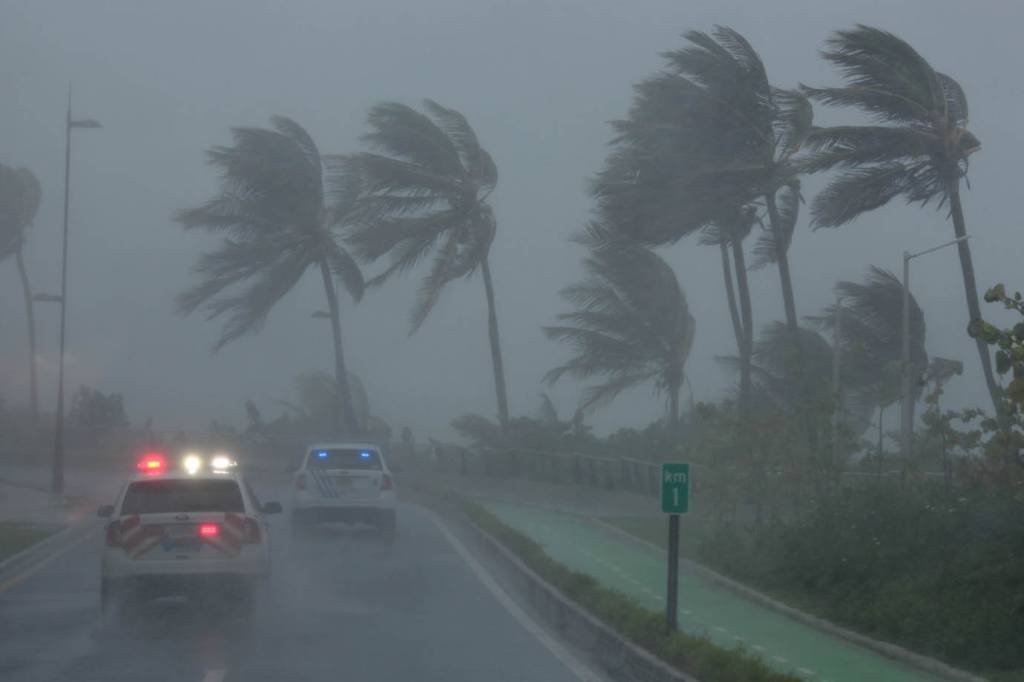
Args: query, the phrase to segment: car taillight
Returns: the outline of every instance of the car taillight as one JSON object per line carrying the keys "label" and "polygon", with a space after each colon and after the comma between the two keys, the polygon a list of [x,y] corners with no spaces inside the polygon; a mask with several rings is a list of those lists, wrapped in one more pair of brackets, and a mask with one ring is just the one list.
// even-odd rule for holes
{"label": "car taillight", "polygon": [[109,547],[118,547],[120,544],[120,521],[111,521],[106,528],[106,545]]}
{"label": "car taillight", "polygon": [[382,475],[380,489],[383,490],[392,490],[394,487],[392,479],[388,474]]}
{"label": "car taillight", "polygon": [[306,477],[305,473],[301,473],[296,477],[295,484],[297,490],[306,490]]}
{"label": "car taillight", "polygon": [[255,520],[250,518],[246,518],[244,523],[243,542],[249,544],[259,544],[262,539],[259,523]]}
{"label": "car taillight", "polygon": [[214,523],[204,523],[199,525],[198,530],[200,536],[204,538],[213,538],[219,536],[219,526]]}

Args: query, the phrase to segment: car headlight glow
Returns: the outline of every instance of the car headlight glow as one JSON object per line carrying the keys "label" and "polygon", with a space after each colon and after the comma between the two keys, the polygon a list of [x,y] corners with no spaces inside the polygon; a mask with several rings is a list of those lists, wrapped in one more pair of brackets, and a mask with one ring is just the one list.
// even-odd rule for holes
{"label": "car headlight glow", "polygon": [[211,460],[211,468],[216,471],[225,471],[235,466],[235,462],[228,456],[224,454],[215,455]]}
{"label": "car headlight glow", "polygon": [[199,472],[202,467],[202,459],[197,453],[187,453],[182,460],[183,467],[188,474],[193,475]]}

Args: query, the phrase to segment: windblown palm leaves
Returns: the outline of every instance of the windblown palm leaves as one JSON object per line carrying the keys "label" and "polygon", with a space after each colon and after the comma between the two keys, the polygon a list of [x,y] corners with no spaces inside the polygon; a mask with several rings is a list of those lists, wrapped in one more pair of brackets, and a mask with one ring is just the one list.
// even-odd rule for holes
{"label": "windblown palm leaves", "polygon": [[508,422],[508,408],[492,280],[488,258],[497,225],[487,198],[497,183],[497,167],[462,114],[426,99],[423,113],[402,103],[388,102],[373,106],[368,119],[370,130],[363,138],[375,151],[359,154],[355,159],[365,184],[360,206],[361,219],[349,239],[357,255],[370,262],[387,257],[389,266],[372,281],[379,284],[394,275],[407,273],[428,258],[432,260],[412,311],[411,322],[413,333],[422,325],[448,283],[481,272],[488,304],[490,341],[500,423]]}
{"label": "windblown palm leaves", "polygon": [[[840,172],[814,200],[812,210],[816,227],[836,227],[849,223],[864,213],[885,205],[897,197],[924,205],[935,199],[939,206],[948,205],[956,238],[967,234],[959,192],[961,179],[966,177],[969,156],[980,148],[980,141],[968,129],[968,102],[962,87],[951,77],[937,71],[905,41],[881,29],[860,25],[851,30],[836,32],[827,42],[823,57],[837,67],[846,82],[845,87],[803,88],[810,97],[828,105],[857,108],[868,115],[875,124],[819,128],[812,131],[805,144],[814,152],[799,165],[808,172],[838,168]],[[959,243],[959,252],[970,321],[981,317],[971,253],[967,242]],[[986,382],[998,413],[1001,401],[987,346],[979,340],[978,350]]]}
{"label": "windblown palm leaves", "polygon": [[671,268],[658,256],[646,248],[623,244],[616,232],[599,223],[592,223],[580,241],[590,248],[590,255],[585,261],[586,280],[562,289],[562,296],[575,310],[557,316],[562,324],[544,328],[548,337],[568,343],[575,354],[568,362],[549,371],[544,379],[552,383],[567,375],[582,381],[602,377],[603,381],[586,389],[582,402],[584,409],[600,406],[613,399],[624,389],[651,382],[658,391],[667,393],[671,401],[670,420],[673,425],[679,421],[678,396],[695,333],[695,322],[689,312],[685,296]]}
{"label": "windblown palm leaves", "polygon": [[351,215],[351,205],[360,189],[341,163],[328,166],[333,194],[330,205],[325,200],[324,164],[313,140],[301,126],[286,117],[273,117],[272,128],[233,128],[234,145],[213,147],[208,153],[209,162],[221,171],[221,189],[215,197],[199,207],[180,211],[176,217],[186,229],[200,228],[224,237],[217,248],[201,256],[193,269],[200,281],[178,297],[179,308],[185,315],[203,309],[208,319],[227,317],[216,349],[248,333],[258,331],[275,305],[288,293],[311,267],[320,270],[328,302],[335,350],[335,376],[342,402],[336,429],[357,433],[360,428],[352,403],[343,356],[335,278],[339,279],[352,298],[359,301],[364,289],[363,277],[355,261],[341,245],[339,232]]}

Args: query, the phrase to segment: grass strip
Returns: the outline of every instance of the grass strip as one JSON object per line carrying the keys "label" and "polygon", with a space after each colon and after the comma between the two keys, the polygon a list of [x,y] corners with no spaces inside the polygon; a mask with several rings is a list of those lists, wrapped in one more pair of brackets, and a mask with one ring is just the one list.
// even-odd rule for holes
{"label": "grass strip", "polygon": [[800,678],[776,671],[765,664],[758,656],[742,646],[727,649],[714,644],[706,638],[679,632],[666,634],[664,614],[646,609],[625,595],[602,585],[590,575],[570,569],[551,558],[538,543],[506,524],[479,504],[459,497],[459,506],[473,523],[496,539],[545,580],[628,640],[671,665],[706,682],[799,682]]}

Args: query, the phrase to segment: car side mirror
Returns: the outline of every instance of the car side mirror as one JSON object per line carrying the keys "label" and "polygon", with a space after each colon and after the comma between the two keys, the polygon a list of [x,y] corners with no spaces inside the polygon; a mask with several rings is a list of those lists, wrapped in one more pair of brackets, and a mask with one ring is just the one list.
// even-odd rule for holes
{"label": "car side mirror", "polygon": [[114,505],[103,505],[97,508],[97,516],[101,518],[108,518],[113,515],[114,511]]}
{"label": "car side mirror", "polygon": [[282,513],[282,507],[280,503],[275,501],[271,501],[263,504],[261,509],[262,513],[270,515],[274,514],[278,514]]}

